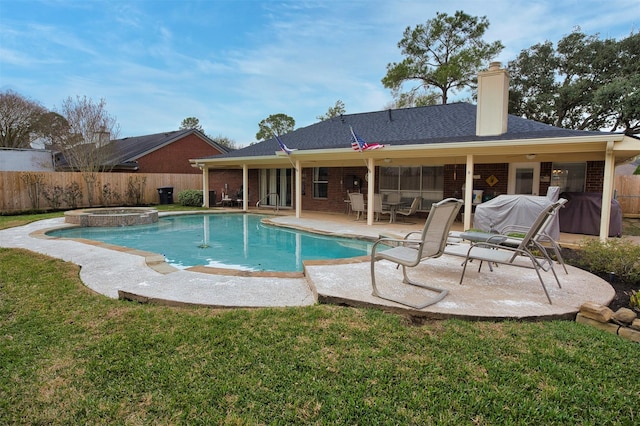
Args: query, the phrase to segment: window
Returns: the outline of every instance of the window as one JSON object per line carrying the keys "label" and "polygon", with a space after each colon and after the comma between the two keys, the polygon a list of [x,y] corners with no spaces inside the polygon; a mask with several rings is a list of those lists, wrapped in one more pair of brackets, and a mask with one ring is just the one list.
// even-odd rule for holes
{"label": "window", "polygon": [[313,169],[313,198],[328,198],[328,190],[329,168],[327,167],[319,167]]}
{"label": "window", "polygon": [[552,165],[552,173],[551,186],[560,186],[560,192],[584,192],[586,179],[586,163],[566,163],[554,162]]}
{"label": "window", "polygon": [[444,179],[444,166],[415,166],[411,167],[380,167],[380,192],[384,197],[391,193],[400,193],[402,201],[409,204],[416,197],[422,197],[422,203],[420,209],[427,210],[432,203],[440,201],[443,197]]}

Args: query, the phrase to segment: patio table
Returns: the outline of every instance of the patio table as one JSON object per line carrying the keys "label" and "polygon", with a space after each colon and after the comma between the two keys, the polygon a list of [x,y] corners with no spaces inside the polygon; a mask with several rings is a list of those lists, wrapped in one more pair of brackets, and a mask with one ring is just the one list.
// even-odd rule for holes
{"label": "patio table", "polygon": [[401,201],[395,202],[388,202],[388,201],[383,203],[383,205],[388,206],[390,211],[390,218],[389,223],[395,223],[396,221],[396,216],[397,208],[404,203],[400,202]]}
{"label": "patio table", "polygon": [[502,235],[494,233],[486,232],[470,231],[463,232],[458,236],[461,238],[475,243],[480,242],[484,242],[496,244],[500,244],[507,240],[507,236]]}

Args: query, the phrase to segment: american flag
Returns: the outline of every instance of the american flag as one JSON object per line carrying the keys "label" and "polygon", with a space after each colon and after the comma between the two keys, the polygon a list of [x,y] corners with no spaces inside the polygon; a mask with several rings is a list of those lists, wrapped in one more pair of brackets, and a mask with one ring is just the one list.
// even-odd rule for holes
{"label": "american flag", "polygon": [[352,134],[351,141],[351,145],[354,150],[359,151],[364,151],[377,149],[385,147],[384,145],[377,143],[367,144],[362,138],[356,134],[350,125],[351,136]]}
{"label": "american flag", "polygon": [[292,152],[296,150],[297,149],[291,149],[287,147],[284,143],[278,136],[274,134],[274,135],[280,146],[281,150],[285,152],[288,155],[292,154],[290,153]]}

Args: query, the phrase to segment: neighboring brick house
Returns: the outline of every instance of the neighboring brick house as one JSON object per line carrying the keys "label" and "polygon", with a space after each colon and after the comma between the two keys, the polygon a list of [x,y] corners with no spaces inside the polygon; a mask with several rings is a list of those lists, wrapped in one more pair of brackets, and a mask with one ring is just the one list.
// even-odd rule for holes
{"label": "neighboring brick house", "polygon": [[214,156],[227,153],[229,149],[217,143],[199,131],[194,129],[181,130],[142,136],[130,137],[111,141],[115,155],[114,164],[132,166],[140,173],[166,173],[189,174],[199,174],[202,172],[190,164],[189,159],[198,158],[205,156]]}
{"label": "neighboring brick house", "polygon": [[[191,166],[189,159],[215,156],[228,153],[229,149],[217,143],[196,129],[184,129],[148,135],[124,138],[111,141],[102,148],[108,153],[104,161],[109,170],[113,172],[167,173],[174,174],[201,174],[200,170]],[[64,159],[57,157],[57,169],[66,169]]]}

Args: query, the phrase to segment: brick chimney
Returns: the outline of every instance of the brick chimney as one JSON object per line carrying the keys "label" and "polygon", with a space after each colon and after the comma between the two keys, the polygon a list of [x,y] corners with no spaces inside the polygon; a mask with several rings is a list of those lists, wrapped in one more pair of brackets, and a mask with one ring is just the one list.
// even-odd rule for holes
{"label": "brick chimney", "polygon": [[476,132],[476,136],[493,136],[502,134],[507,131],[508,97],[509,83],[509,76],[506,69],[501,69],[501,62],[491,62],[488,71],[479,72],[478,77]]}

